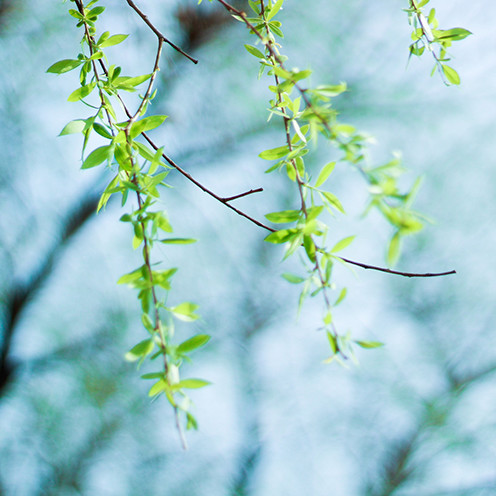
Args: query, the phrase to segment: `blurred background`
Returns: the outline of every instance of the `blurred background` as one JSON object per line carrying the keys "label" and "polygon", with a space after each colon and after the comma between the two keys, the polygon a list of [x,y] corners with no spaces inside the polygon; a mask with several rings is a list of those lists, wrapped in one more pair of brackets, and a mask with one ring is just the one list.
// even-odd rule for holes
{"label": "blurred background", "polygon": [[[281,262],[282,248],[264,243],[265,233],[196,189],[182,177],[172,172],[162,199],[177,235],[201,240],[187,247],[157,248],[155,257],[180,269],[174,279],[172,299],[199,302],[202,320],[177,328],[178,341],[198,332],[213,334],[208,347],[196,353],[184,375],[212,380],[213,386],[192,393],[200,431],[188,433],[189,451],[181,451],[170,408],[163,398],[151,403],[147,395],[149,385],[122,355],[144,336],[134,291],[115,284],[119,276],[137,267],[139,254],[132,251],[130,227],[117,221],[123,212],[117,200],[96,216],[95,203],[110,177],[102,168],[80,171],[81,136],[56,137],[69,120],[89,116],[88,108],[65,100],[77,86],[77,71],[58,77],[44,73],[53,62],[78,54],[80,35],[62,2],[0,0],[0,144],[2,152],[0,182],[0,495],[13,495],[321,496],[481,496],[496,494],[496,337],[494,332],[496,276],[496,181],[494,145],[496,97],[494,16],[496,5],[483,1],[433,0],[442,28],[465,27],[475,34],[452,47],[453,65],[463,78],[461,87],[445,87],[437,74],[430,78],[431,58],[407,62],[410,31],[403,1],[287,2],[280,16],[286,37],[282,48],[292,66],[313,69],[312,84],[348,82],[350,91],[334,101],[342,120],[377,138],[369,157],[371,165],[385,163],[399,149],[408,170],[406,186],[418,175],[426,177],[415,206],[435,222],[405,243],[398,269],[423,272],[456,269],[458,275],[435,279],[404,279],[375,272],[337,268],[336,278],[350,290],[335,316],[338,328],[359,338],[385,342],[383,349],[357,352],[361,365],[347,369],[321,363],[328,355],[326,338],[318,329],[321,312],[320,301],[308,301],[297,318],[298,288],[280,279],[281,272],[298,271],[298,260]],[[170,116],[153,136],[180,165],[221,195],[231,196],[258,186],[265,190],[235,203],[255,217],[294,206],[295,192],[285,178],[263,175],[268,163],[257,158],[259,151],[281,145],[281,122],[267,122],[267,80],[257,80],[257,62],[241,45],[252,42],[244,28],[213,3],[192,1],[142,2],[138,4],[162,32],[201,61],[196,66],[167,47],[163,55],[158,94],[151,112]],[[359,235],[343,256],[382,266],[391,230],[378,216],[360,217],[366,203],[365,187],[356,173],[341,165],[332,176],[331,190],[339,196],[350,216],[332,219],[333,236]],[[152,66],[157,41],[124,1],[108,0],[98,30],[132,34],[124,44],[108,49],[106,55],[128,75],[147,74]],[[316,169],[338,155],[322,142],[311,161]]]}

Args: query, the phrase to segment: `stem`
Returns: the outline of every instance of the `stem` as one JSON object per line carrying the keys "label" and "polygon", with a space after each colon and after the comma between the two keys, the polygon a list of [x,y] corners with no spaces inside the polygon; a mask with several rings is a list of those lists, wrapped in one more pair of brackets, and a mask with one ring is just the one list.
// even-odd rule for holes
{"label": "stem", "polygon": [[199,61],[188,54],[168,39],[150,22],[148,18],[136,5],[132,0],[126,0],[129,5],[142,19],[155,34],[158,38],[160,42],[164,42],[168,44],[177,51],[190,60],[194,63],[197,64]]}

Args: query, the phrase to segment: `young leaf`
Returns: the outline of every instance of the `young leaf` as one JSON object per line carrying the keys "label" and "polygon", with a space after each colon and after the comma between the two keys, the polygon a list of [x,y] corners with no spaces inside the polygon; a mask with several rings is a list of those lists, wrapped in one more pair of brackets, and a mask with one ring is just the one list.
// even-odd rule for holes
{"label": "young leaf", "polygon": [[265,239],[265,241],[277,244],[284,243],[292,239],[299,234],[299,230],[294,228],[290,229],[285,229],[274,232],[268,235]]}
{"label": "young leaf", "polygon": [[196,242],[197,240],[196,239],[188,238],[168,238],[159,240],[161,243],[168,244],[191,244]]}
{"label": "young leaf", "polygon": [[330,162],[324,166],[319,174],[319,175],[315,184],[315,187],[320,187],[328,178],[335,168],[336,162]]}
{"label": "young leaf", "polygon": [[395,265],[399,257],[401,245],[401,237],[399,232],[396,232],[392,238],[389,245],[387,256],[387,261],[388,265],[393,266]]}
{"label": "young leaf", "polygon": [[467,37],[473,33],[466,29],[462,28],[453,28],[448,30],[443,30],[435,37],[438,39],[450,39],[454,41],[462,40],[463,39]]}
{"label": "young leaf", "polygon": [[68,72],[76,68],[85,62],[83,60],[65,59],[59,61],[55,63],[47,69],[46,73],[53,73],[60,74]]}
{"label": "young leaf", "polygon": [[293,284],[297,284],[301,283],[305,281],[305,278],[289,273],[283,273],[282,276],[284,279]]}
{"label": "young leaf", "polygon": [[343,288],[340,293],[340,294],[334,304],[334,306],[336,306],[343,301],[346,296],[347,292],[347,288]]}
{"label": "young leaf", "polygon": [[460,83],[460,78],[456,70],[449,66],[445,64],[442,64],[442,69],[445,76],[447,80],[451,83],[455,85],[459,85]]}
{"label": "young leaf", "polygon": [[285,156],[289,153],[288,145],[284,145],[286,146],[283,146],[267,150],[264,151],[259,154],[259,157],[265,160],[273,160],[281,158]]}
{"label": "young leaf", "polygon": [[276,15],[281,8],[284,0],[278,0],[272,7],[270,10],[269,14],[267,15],[266,20],[269,21]]}
{"label": "young leaf", "polygon": [[351,244],[355,237],[356,236],[350,236],[341,240],[337,243],[335,245],[330,251],[333,253],[343,250]]}
{"label": "young leaf", "polygon": [[266,214],[265,216],[270,222],[277,223],[288,223],[297,221],[301,215],[301,210],[287,210],[283,211]]}
{"label": "young leaf", "polygon": [[152,352],[155,345],[152,338],[144,340],[139,343],[132,348],[125,356],[126,360],[131,361],[136,361],[141,358],[146,356]]}
{"label": "young leaf", "polygon": [[113,154],[114,145],[108,145],[99,147],[92,151],[84,161],[82,165],[82,169],[86,169],[94,167],[98,165],[107,160],[110,160]]}
{"label": "young leaf", "polygon": [[100,43],[99,42],[99,47],[103,48],[113,46],[118,44],[124,41],[128,36],[129,35],[120,34],[115,35],[111,36],[104,41]]}
{"label": "young leaf", "polygon": [[367,349],[371,349],[380,347],[384,346],[384,343],[375,341],[355,341],[356,344],[363,348]]}
{"label": "young leaf", "polygon": [[185,302],[169,309],[174,316],[179,319],[185,321],[193,321],[198,319],[200,317],[194,313],[199,307],[199,306],[190,302]]}
{"label": "young leaf", "polygon": [[78,119],[76,120],[70,121],[62,130],[59,135],[60,136],[82,132],[85,129],[86,125],[86,121],[82,119]]}
{"label": "young leaf", "polygon": [[205,334],[200,334],[192,337],[181,343],[177,348],[177,352],[181,354],[189,353],[194,350],[203,346],[210,340],[210,336]]}
{"label": "young leaf", "polygon": [[174,387],[178,389],[185,388],[190,389],[194,389],[201,388],[207,386],[211,384],[211,382],[199,379],[196,379],[193,378],[189,379],[185,379],[176,384]]}
{"label": "young leaf", "polygon": [[96,84],[97,83],[93,82],[81,87],[72,92],[68,98],[68,101],[73,102],[75,102],[86,97],[87,96],[92,92],[96,85]]}
{"label": "young leaf", "polygon": [[170,388],[166,381],[163,379],[161,379],[155,383],[150,389],[148,395],[149,397],[155,396],[161,393],[169,390]]}
{"label": "young leaf", "polygon": [[118,281],[117,280],[117,284],[125,284],[134,285],[134,283],[143,277],[143,270],[145,266],[144,265],[131,272],[120,277]]}
{"label": "young leaf", "polygon": [[151,116],[148,116],[140,120],[135,122],[131,128],[130,134],[133,139],[142,133],[153,129],[161,125],[168,116],[164,115],[155,115]]}
{"label": "young leaf", "polygon": [[258,58],[265,58],[265,55],[259,50],[256,47],[246,44],[244,46],[247,51],[254,56]]}

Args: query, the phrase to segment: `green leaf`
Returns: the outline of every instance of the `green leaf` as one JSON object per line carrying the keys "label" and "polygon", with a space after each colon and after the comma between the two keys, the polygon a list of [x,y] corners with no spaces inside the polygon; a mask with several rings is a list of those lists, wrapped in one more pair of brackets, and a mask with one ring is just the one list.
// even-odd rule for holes
{"label": "green leaf", "polygon": [[141,358],[146,356],[152,352],[154,348],[154,342],[152,338],[144,340],[139,343],[132,348],[125,356],[126,360],[131,361],[136,361]]}
{"label": "green leaf", "polygon": [[265,241],[270,242],[276,244],[280,244],[289,241],[299,234],[301,232],[297,229],[293,228],[291,229],[285,229],[274,232],[268,235],[265,239]]}
{"label": "green leaf", "polygon": [[108,139],[112,139],[114,138],[110,133],[106,127],[99,123],[94,123],[93,128],[97,134],[98,134],[103,137]]}
{"label": "green leaf", "polygon": [[62,130],[59,134],[59,136],[63,136],[65,135],[83,132],[83,131],[86,127],[86,121],[81,119],[77,119],[77,120],[70,121]]}
{"label": "green leaf", "polygon": [[454,41],[458,41],[463,39],[473,34],[473,33],[466,29],[462,28],[452,28],[452,29],[440,31],[440,34],[436,36],[436,39],[451,39]]}
{"label": "green leaf", "polygon": [[132,285],[137,281],[143,277],[143,269],[145,266],[143,265],[137,269],[120,277],[118,281],[117,280],[117,284],[130,284]]}
{"label": "green leaf", "polygon": [[96,17],[105,11],[105,7],[101,6],[97,6],[99,7],[96,7],[91,10],[86,14],[87,18],[91,19],[92,17]]}
{"label": "green leaf", "polygon": [[149,332],[153,332],[155,329],[155,327],[151,319],[147,313],[143,313],[141,319],[142,317],[142,322],[144,326]]}
{"label": "green leaf", "polygon": [[76,68],[85,62],[84,60],[66,59],[57,62],[52,65],[47,69],[46,73],[53,73],[60,74],[68,72]]}
{"label": "green leaf", "polygon": [[203,346],[210,340],[211,336],[204,334],[200,334],[186,340],[180,344],[177,348],[177,352],[181,354],[189,353],[194,350]]}
{"label": "green leaf", "polygon": [[110,191],[114,189],[117,185],[119,182],[119,177],[120,176],[116,175],[107,186],[105,190],[102,194],[99,201],[97,208],[97,212],[99,212],[101,208],[105,207],[109,199],[112,194]]}
{"label": "green leaf", "polygon": [[314,187],[318,187],[322,185],[328,178],[335,168],[336,162],[330,162],[324,166],[320,172]]}
{"label": "green leaf", "polygon": [[194,389],[201,388],[207,386],[211,384],[211,382],[199,379],[191,378],[189,379],[185,379],[174,385],[174,388],[180,389],[185,388],[190,389]]}
{"label": "green leaf", "polygon": [[99,43],[99,46],[103,48],[113,46],[118,44],[124,41],[129,35],[119,34],[111,36],[101,43]]}
{"label": "green leaf", "polygon": [[164,372],[156,372],[154,373],[149,373],[141,375],[141,378],[146,380],[151,379],[159,379],[164,377]]}
{"label": "green leaf", "polygon": [[287,145],[283,146],[267,150],[264,151],[259,154],[259,157],[265,160],[273,160],[281,158],[287,155],[290,151]]}
{"label": "green leaf", "polygon": [[132,139],[133,139],[142,133],[156,128],[162,124],[168,116],[164,115],[155,115],[151,116],[148,116],[136,122],[132,125],[130,134]]}
{"label": "green leaf", "polygon": [[172,314],[177,318],[184,321],[193,321],[198,319],[200,317],[194,313],[199,307],[199,305],[189,302],[185,302],[173,307],[169,308]]}
{"label": "green leaf", "polygon": [[108,145],[99,147],[92,151],[84,161],[82,165],[82,169],[86,169],[94,167],[98,165],[107,160],[111,160],[113,155],[114,145]]}
{"label": "green leaf", "polygon": [[325,85],[317,86],[314,91],[315,92],[325,97],[332,98],[338,96],[347,90],[347,84],[343,82],[338,85]]}
{"label": "green leaf", "polygon": [[309,259],[312,263],[316,263],[316,247],[314,242],[311,236],[306,234],[303,238],[304,245],[305,251]]}
{"label": "green leaf", "polygon": [[144,144],[136,141],[132,144],[137,147],[139,154],[144,158],[150,162],[154,162],[153,161],[156,156],[156,152]]}
{"label": "green leaf", "polygon": [[445,76],[448,81],[453,84],[458,85],[460,84],[460,78],[456,70],[449,66],[445,64],[442,64],[442,69]]}
{"label": "green leaf", "polygon": [[336,338],[333,334],[328,331],[326,331],[326,333],[331,349],[333,354],[337,353],[338,349]]}
{"label": "green leaf", "polygon": [[334,304],[334,306],[335,306],[342,302],[346,296],[347,292],[347,288],[343,288],[340,293],[340,294]]}
{"label": "green leaf", "polygon": [[351,244],[355,237],[356,236],[350,236],[341,240],[337,243],[335,245],[330,251],[333,253],[343,250]]}
{"label": "green leaf", "polygon": [[247,51],[254,56],[258,58],[265,58],[265,55],[259,50],[255,47],[251,45],[245,44],[244,46]]}
{"label": "green leaf", "polygon": [[305,281],[305,278],[289,273],[283,273],[282,276],[284,279],[293,284],[297,284],[301,283]]}
{"label": "green leaf", "polygon": [[170,387],[164,379],[161,379],[153,385],[149,391],[148,396],[150,397],[155,396],[170,389]]}
{"label": "green leaf", "polygon": [[384,343],[376,341],[354,341],[356,344],[363,348],[367,349],[371,349],[380,347],[384,346]]}
{"label": "green leaf", "polygon": [[164,377],[164,372],[156,372],[154,373],[149,373],[141,375],[141,378],[146,380],[153,379],[160,379]]}
{"label": "green leaf", "polygon": [[277,212],[266,214],[265,216],[270,222],[277,223],[288,223],[297,221],[301,215],[301,210],[286,210],[284,211]]}
{"label": "green leaf", "polygon": [[114,79],[113,82],[114,86],[118,89],[123,89],[129,91],[134,91],[134,87],[144,82],[150,78],[151,74],[144,75],[135,77],[120,76]]}
{"label": "green leaf", "polygon": [[186,428],[187,430],[192,429],[198,430],[198,424],[196,418],[189,412],[185,412],[186,414],[187,421]]}
{"label": "green leaf", "polygon": [[154,285],[157,285],[167,290],[171,289],[169,282],[173,275],[177,272],[177,268],[173,268],[162,271],[153,271],[152,273],[153,281]]}
{"label": "green leaf", "polygon": [[191,244],[196,242],[197,240],[196,239],[188,238],[168,238],[159,240],[161,243],[168,244]]}
{"label": "green leaf", "polygon": [[266,20],[269,21],[276,15],[281,8],[284,0],[278,0],[272,7],[270,10],[269,14],[267,15]]}
{"label": "green leaf", "polygon": [[398,259],[400,254],[401,242],[401,237],[399,232],[396,232],[392,238],[389,244],[387,255],[387,261],[388,265],[393,266],[395,265]]}
{"label": "green leaf", "polygon": [[320,191],[321,198],[325,200],[328,204],[344,214],[346,212],[345,211],[338,198],[333,194],[329,192],[325,191],[321,192]]}
{"label": "green leaf", "polygon": [[92,92],[96,85],[96,84],[97,83],[93,82],[81,87],[77,89],[69,95],[68,100],[68,101],[73,102],[75,102],[86,97],[87,96]]}

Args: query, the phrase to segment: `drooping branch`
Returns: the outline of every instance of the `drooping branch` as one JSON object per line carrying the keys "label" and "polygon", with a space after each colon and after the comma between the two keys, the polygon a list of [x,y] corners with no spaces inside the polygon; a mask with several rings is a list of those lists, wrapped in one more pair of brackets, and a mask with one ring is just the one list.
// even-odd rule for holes
{"label": "drooping branch", "polygon": [[[189,173],[181,167],[163,152],[162,155],[165,161],[200,189],[239,215],[245,218],[259,227],[271,232],[275,232],[276,230],[259,221],[240,209],[235,207],[228,202],[239,197],[246,196],[245,194],[237,195],[233,197],[223,197],[217,194],[196,179]],[[437,273],[422,273],[395,271],[390,269],[360,262],[341,257],[337,257],[347,263],[361,267],[361,268],[383,272],[406,277],[436,277],[455,274],[455,270]],[[262,36],[256,29],[254,25],[250,23],[243,12],[237,9],[223,0],[218,0],[228,11],[242,18],[245,23],[264,43],[273,57],[283,67],[280,57],[270,44],[266,44]],[[150,138],[145,132],[140,133],[156,152],[159,148]],[[128,118],[133,118],[133,115],[128,109],[125,103],[119,95],[117,95]],[[133,9],[143,18],[144,14],[138,9],[132,1],[126,0]],[[294,85],[298,88],[307,104],[311,105],[305,94],[305,90],[297,85]],[[103,72],[108,75],[108,71],[103,60],[104,59],[98,59]],[[153,30],[159,39],[166,39],[155,27]],[[147,25],[152,26],[147,19]]]}
{"label": "drooping branch", "polygon": [[263,190],[263,188],[259,187],[261,188],[253,189],[252,189],[243,193],[228,197],[223,198],[223,202],[227,202],[244,197],[258,192],[262,192]]}

